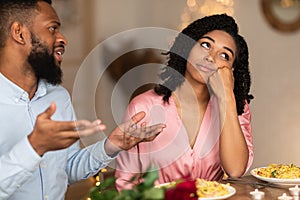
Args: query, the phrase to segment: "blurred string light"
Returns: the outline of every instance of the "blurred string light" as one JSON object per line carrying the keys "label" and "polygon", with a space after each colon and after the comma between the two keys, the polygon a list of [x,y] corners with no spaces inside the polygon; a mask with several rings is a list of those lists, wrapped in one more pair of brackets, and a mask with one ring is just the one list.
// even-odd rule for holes
{"label": "blurred string light", "polygon": [[204,16],[215,14],[218,14],[225,13],[231,16],[233,16],[234,12],[233,5],[234,7],[234,1],[232,0],[187,0],[186,5],[181,16],[181,24],[179,25],[179,29],[181,30],[185,28],[189,24],[193,21]]}
{"label": "blurred string light", "polygon": [[299,1],[293,0],[280,0],[279,3],[281,7],[286,8],[292,7],[296,6],[297,3],[298,5]]}
{"label": "blurred string light", "polygon": [[[94,176],[94,178],[95,186],[99,186],[101,183],[102,182],[104,181],[104,177],[103,173],[107,172],[108,170],[106,168],[102,168],[98,174],[99,175]],[[91,198],[89,197],[87,197],[86,200],[91,200]]]}

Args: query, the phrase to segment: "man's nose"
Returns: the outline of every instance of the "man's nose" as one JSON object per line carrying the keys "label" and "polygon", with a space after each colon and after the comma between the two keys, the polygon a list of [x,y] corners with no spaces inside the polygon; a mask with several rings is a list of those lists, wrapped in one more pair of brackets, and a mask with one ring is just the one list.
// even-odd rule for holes
{"label": "man's nose", "polygon": [[68,42],[66,38],[63,34],[59,32],[57,36],[57,38],[58,42],[64,44],[65,46],[69,43]]}

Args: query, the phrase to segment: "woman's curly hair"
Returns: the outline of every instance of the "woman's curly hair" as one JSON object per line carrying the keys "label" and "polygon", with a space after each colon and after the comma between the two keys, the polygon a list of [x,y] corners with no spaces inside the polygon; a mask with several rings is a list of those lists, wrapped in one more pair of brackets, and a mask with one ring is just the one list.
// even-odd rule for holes
{"label": "woman's curly hair", "polygon": [[199,19],[193,22],[180,33],[176,38],[170,50],[166,54],[168,57],[167,65],[159,76],[163,80],[163,84],[157,85],[154,89],[157,94],[163,96],[163,102],[169,102],[169,98],[174,90],[184,82],[184,77],[186,70],[187,59],[192,48],[202,36],[214,30],[221,30],[226,32],[232,36],[237,47],[237,56],[233,63],[234,87],[234,92],[236,100],[236,104],[238,115],[241,115],[244,111],[245,100],[249,103],[253,96],[249,94],[251,82],[249,68],[249,62],[248,60],[249,56],[247,44],[242,36],[238,34],[238,27],[233,18],[225,14],[216,14]]}

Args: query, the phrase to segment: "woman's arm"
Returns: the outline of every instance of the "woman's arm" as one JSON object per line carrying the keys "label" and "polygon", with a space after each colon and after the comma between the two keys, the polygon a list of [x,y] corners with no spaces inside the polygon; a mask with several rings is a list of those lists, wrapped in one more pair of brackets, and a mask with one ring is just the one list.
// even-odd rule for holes
{"label": "woman's arm", "polygon": [[[247,103],[245,106],[245,111],[242,116],[238,116],[236,106],[236,102],[233,90],[234,86],[234,81],[232,71],[225,67],[223,68],[219,68],[216,73],[211,76],[209,81],[209,85],[212,89],[218,100],[219,105],[220,117],[221,132],[220,139],[220,158],[223,168],[228,175],[232,177],[238,177],[243,175],[252,163],[253,155],[253,150],[251,132],[250,117],[250,113],[249,108]],[[239,122],[242,121],[243,123]]]}

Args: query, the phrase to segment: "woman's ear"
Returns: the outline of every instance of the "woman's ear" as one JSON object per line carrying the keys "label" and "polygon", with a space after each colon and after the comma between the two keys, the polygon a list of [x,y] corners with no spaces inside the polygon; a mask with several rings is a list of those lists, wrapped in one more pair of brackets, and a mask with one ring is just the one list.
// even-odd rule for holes
{"label": "woman's ear", "polygon": [[24,36],[25,34],[25,29],[24,25],[19,22],[15,21],[11,26],[10,34],[13,40],[20,44],[26,44]]}

